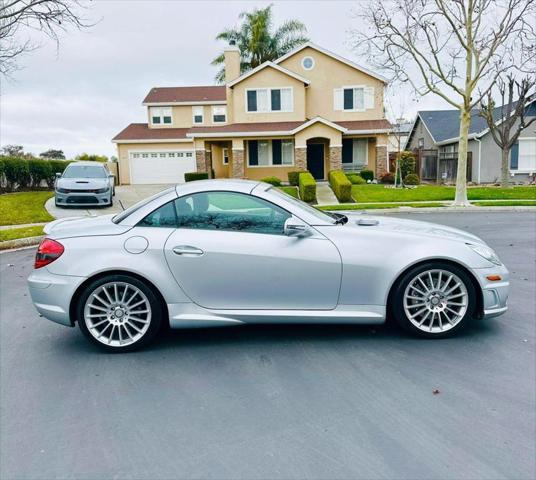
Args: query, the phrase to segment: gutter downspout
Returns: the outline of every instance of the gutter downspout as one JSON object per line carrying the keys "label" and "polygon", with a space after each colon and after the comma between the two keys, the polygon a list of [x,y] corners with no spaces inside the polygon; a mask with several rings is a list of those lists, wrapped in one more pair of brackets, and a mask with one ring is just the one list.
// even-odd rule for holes
{"label": "gutter downspout", "polygon": [[479,138],[475,137],[474,139],[477,143],[478,141],[478,161],[477,180],[477,184],[480,184],[481,180],[481,141]]}

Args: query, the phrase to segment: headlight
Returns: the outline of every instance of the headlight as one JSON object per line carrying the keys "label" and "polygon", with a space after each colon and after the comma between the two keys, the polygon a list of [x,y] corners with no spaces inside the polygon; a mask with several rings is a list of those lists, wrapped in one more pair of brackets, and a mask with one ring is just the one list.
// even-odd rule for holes
{"label": "headlight", "polygon": [[70,190],[62,188],[56,188],[56,191],[59,193],[69,193],[70,191]]}
{"label": "headlight", "polygon": [[109,189],[109,187],[106,188],[96,189],[94,192],[98,194],[102,193],[106,193]]}
{"label": "headlight", "polygon": [[470,248],[482,257],[492,263],[496,265],[502,265],[501,261],[496,254],[492,249],[488,247],[483,245],[479,245],[467,244]]}

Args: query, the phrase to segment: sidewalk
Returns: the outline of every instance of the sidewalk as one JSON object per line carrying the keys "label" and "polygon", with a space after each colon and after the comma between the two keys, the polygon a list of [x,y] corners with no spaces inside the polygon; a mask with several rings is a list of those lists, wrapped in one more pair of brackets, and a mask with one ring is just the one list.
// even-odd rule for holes
{"label": "sidewalk", "polygon": [[321,183],[317,183],[316,193],[317,203],[315,203],[319,206],[331,205],[335,205],[339,204],[339,202],[328,183],[326,181]]}

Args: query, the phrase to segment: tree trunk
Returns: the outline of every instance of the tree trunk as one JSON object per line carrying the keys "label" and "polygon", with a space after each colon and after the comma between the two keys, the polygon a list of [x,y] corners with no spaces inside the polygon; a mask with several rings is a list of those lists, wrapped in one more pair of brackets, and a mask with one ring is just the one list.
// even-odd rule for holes
{"label": "tree trunk", "polygon": [[470,206],[467,197],[467,162],[468,138],[471,116],[470,108],[464,104],[460,112],[460,123],[459,138],[458,153],[457,168],[456,189],[455,200],[453,205],[458,206]]}
{"label": "tree trunk", "polygon": [[501,154],[502,152],[501,165],[501,186],[505,188],[509,188],[509,181],[510,177],[509,172],[509,151],[507,148],[503,148]]}

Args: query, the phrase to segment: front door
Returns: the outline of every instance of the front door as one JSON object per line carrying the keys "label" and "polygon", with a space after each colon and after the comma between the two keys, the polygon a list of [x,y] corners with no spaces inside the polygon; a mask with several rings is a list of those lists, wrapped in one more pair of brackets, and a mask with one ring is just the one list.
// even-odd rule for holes
{"label": "front door", "polygon": [[336,308],[342,268],[339,252],[333,243],[318,232],[312,236],[300,238],[287,236],[283,232],[285,220],[290,217],[290,213],[275,205],[257,197],[241,193],[220,191],[199,193],[180,198],[176,201],[179,227],[169,236],[164,249],[167,262],[177,282],[188,296],[200,306],[211,309],[299,309],[324,310]]}
{"label": "front door", "polygon": [[307,144],[307,170],[312,174],[315,179],[320,180],[325,180],[324,169],[324,144]]}

